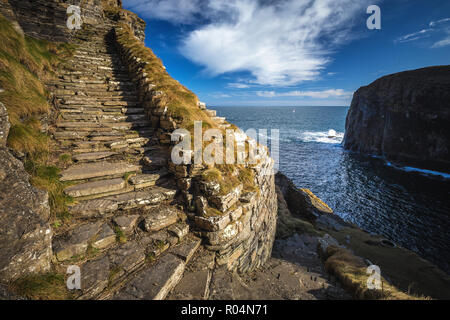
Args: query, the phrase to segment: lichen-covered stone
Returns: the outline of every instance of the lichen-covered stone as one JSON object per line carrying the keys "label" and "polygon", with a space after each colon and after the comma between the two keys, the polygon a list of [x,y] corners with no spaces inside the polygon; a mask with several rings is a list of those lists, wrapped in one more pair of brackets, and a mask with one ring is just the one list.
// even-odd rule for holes
{"label": "lichen-covered stone", "polygon": [[110,269],[110,264],[108,258],[104,256],[88,262],[83,265],[80,270],[81,274],[81,289],[83,293],[82,299],[89,299],[94,297],[98,294],[102,292],[107,286],[109,277]]}
{"label": "lichen-covered stone", "polygon": [[65,261],[77,256],[85,254],[89,244],[95,240],[95,238],[99,232],[101,227],[103,224],[100,222],[96,222],[94,223],[87,223],[76,227],[67,234],[57,237],[53,239],[53,247],[56,258],[60,261]]}
{"label": "lichen-covered stone", "polygon": [[138,220],[140,216],[138,215],[130,215],[128,216],[124,216],[114,217],[113,221],[125,234],[129,234],[132,233],[137,224]]}
{"label": "lichen-covered stone", "polygon": [[143,223],[144,228],[147,232],[158,231],[171,225],[177,222],[178,218],[178,211],[174,207],[166,206],[161,206],[149,209]]}

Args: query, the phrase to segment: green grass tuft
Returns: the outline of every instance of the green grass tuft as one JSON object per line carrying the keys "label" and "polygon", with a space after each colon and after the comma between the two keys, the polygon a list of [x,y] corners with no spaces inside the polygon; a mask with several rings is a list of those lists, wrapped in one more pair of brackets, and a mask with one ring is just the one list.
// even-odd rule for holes
{"label": "green grass tuft", "polygon": [[11,291],[19,295],[34,300],[63,300],[72,299],[72,295],[67,289],[65,281],[65,276],[61,274],[51,273],[45,273],[47,274],[31,275],[18,279],[11,284]]}

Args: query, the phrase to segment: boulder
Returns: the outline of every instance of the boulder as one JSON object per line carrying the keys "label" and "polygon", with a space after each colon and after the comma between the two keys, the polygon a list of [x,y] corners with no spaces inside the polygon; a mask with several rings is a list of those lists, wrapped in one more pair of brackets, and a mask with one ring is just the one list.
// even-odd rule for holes
{"label": "boulder", "polygon": [[450,172],[450,89],[450,66],[438,66],[403,72],[386,76],[365,87],[360,88],[354,95],[346,121],[346,131],[343,144],[345,149],[366,154],[375,155],[397,163],[436,171]]}

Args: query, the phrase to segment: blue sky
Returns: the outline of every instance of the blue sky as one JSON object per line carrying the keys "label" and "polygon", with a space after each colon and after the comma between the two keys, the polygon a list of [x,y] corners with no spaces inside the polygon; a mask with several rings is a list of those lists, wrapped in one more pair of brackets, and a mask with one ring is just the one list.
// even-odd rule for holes
{"label": "blue sky", "polygon": [[[169,73],[199,96],[200,100],[212,106],[298,106],[307,105],[346,106],[350,104],[353,92],[384,75],[428,66],[450,64],[450,1],[445,0],[235,0],[123,0],[124,7],[135,12],[147,22],[146,43],[163,61]],[[381,9],[381,30],[369,30],[366,26],[367,6],[377,4]]]}

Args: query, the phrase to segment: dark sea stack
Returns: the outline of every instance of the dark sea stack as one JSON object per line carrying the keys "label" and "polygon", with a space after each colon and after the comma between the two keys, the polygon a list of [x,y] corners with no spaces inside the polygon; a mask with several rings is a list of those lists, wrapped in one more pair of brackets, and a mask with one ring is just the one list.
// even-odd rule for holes
{"label": "dark sea stack", "polygon": [[366,154],[381,156],[387,160],[404,165],[413,166],[424,169],[450,172],[450,66],[436,66],[389,75],[379,79],[367,86],[360,88],[354,95],[346,121],[346,131],[343,144],[345,149]]}

